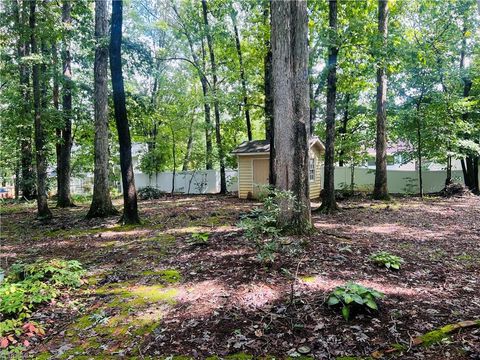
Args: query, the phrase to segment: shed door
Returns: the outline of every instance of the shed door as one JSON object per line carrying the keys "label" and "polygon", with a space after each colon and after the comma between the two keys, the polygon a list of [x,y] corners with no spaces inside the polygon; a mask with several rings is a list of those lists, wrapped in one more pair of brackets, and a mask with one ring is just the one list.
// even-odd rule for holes
{"label": "shed door", "polygon": [[253,160],[253,196],[257,199],[259,191],[261,189],[261,185],[269,184],[269,159],[259,159],[257,160]]}

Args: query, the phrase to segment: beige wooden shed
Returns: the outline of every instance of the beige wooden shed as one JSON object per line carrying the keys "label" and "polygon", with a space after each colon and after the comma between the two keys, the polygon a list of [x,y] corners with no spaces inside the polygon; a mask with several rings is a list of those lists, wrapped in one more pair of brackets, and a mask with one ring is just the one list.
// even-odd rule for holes
{"label": "beige wooden shed", "polygon": [[[269,183],[269,169],[270,147],[269,140],[255,140],[251,141],[245,141],[231,152],[237,156],[238,166],[238,194],[239,198],[247,199],[253,199],[258,198],[259,192],[263,186]],[[321,167],[323,162],[322,158],[325,148],[321,141],[317,137],[310,138],[309,157],[309,165],[310,199],[319,198],[321,189]]]}

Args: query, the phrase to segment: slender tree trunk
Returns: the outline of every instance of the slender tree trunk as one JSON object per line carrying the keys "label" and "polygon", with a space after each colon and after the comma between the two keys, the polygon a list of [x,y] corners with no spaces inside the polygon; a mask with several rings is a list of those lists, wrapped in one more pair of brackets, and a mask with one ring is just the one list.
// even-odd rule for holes
{"label": "slender tree trunk", "polygon": [[[71,198],[70,191],[71,160],[72,136],[72,74],[71,65],[70,42],[68,31],[63,41],[62,57],[63,77],[63,87],[62,92],[63,126],[60,130],[61,136],[61,140],[59,148],[58,164],[57,169],[57,207],[67,207],[74,206]],[[64,0],[62,8],[62,21],[65,27],[71,27],[71,4],[69,0]]]}
{"label": "slender tree trunk", "polygon": [[109,147],[108,108],[108,47],[105,42],[108,37],[108,21],[107,12],[108,2],[104,0],[95,0],[95,36],[96,42],[94,66],[94,106],[95,128],[94,149],[95,155],[94,181],[92,202],[86,218],[105,217],[118,214],[118,212],[114,207],[111,200],[109,184]]}
{"label": "slender tree trunk", "polygon": [[[422,162],[422,152],[421,119],[420,108],[421,104],[421,100],[417,103],[416,109],[417,131],[417,159],[418,165],[419,187],[419,195],[422,199],[424,194],[423,189],[423,185]],[[423,95],[421,98],[422,99]]]}
{"label": "slender tree trunk", "polygon": [[193,145],[193,126],[195,117],[193,115],[192,117],[189,128],[189,134],[185,156],[182,168],[182,171],[188,171]]}
{"label": "slender tree trunk", "polygon": [[171,195],[173,196],[175,191],[175,187],[176,167],[176,145],[175,132],[173,128],[171,126],[170,131],[171,129],[172,141],[172,151],[173,165],[172,182]]}
{"label": "slender tree trunk", "polygon": [[[34,109],[35,139],[37,178],[37,207],[38,211],[37,216],[41,219],[48,219],[52,217],[52,214],[48,206],[47,199],[47,189],[46,185],[47,177],[47,167],[45,143],[45,136],[42,121],[42,113],[40,83],[40,65],[36,62],[33,66],[33,87]],[[30,0],[30,17],[29,22],[31,33],[30,41],[31,43],[31,51],[33,55],[38,55],[38,52],[36,38],[36,0]]]}
{"label": "slender tree trunk", "polygon": [[[30,118],[30,88],[29,79],[30,75],[28,65],[22,62],[23,58],[30,55],[29,43],[26,34],[27,20],[29,9],[29,3],[25,1],[22,2],[21,15],[18,0],[14,0],[12,4],[14,14],[15,28],[18,29],[17,54],[19,66],[20,94],[23,101],[21,109],[22,118],[26,120]],[[19,131],[20,153],[20,169],[18,185],[23,197],[28,200],[34,198],[36,194],[35,185],[36,181],[35,176],[35,171],[33,165],[32,140],[32,128],[28,120]]]}
{"label": "slender tree trunk", "polygon": [[241,46],[236,16],[235,10],[232,10],[231,17],[233,25],[234,31],[237,54],[239,60],[240,72],[240,76],[242,88],[243,102],[247,131],[248,140],[251,141],[252,139],[252,130],[248,100],[247,92],[245,71],[243,61]]}
{"label": "slender tree trunk", "polygon": [[309,118],[308,51],[308,21],[306,1],[273,1],[271,6],[272,14],[271,40],[272,44],[272,69],[274,112],[274,129],[276,186],[280,189],[290,191],[295,195],[295,202],[285,201],[281,204],[279,219],[279,226],[292,233],[303,233],[311,228],[311,220],[308,173],[309,144],[307,131]]}
{"label": "slender tree trunk", "polygon": [[[480,157],[472,154],[468,154],[462,161],[462,167],[464,178],[465,185],[474,193],[479,193],[480,191],[478,177],[478,164]],[[467,99],[470,95],[470,92],[473,85],[473,82],[468,76],[465,72],[465,60],[466,56],[467,44],[466,35],[468,30],[464,22],[463,30],[462,35],[462,43],[460,61],[460,69],[462,74],[463,90],[463,97]],[[461,115],[463,119],[466,123],[468,120],[469,114],[470,113],[466,112]]]}
{"label": "slender tree trunk", "polygon": [[[373,195],[374,199],[389,199],[387,184],[387,152],[386,117],[387,83],[386,68],[385,64],[386,60],[383,54],[378,62],[377,77],[377,120],[376,143],[376,161],[375,182]],[[388,0],[378,0],[378,31],[382,39],[382,50],[384,53],[387,45],[388,23]]]}
{"label": "slender tree trunk", "polygon": [[452,157],[449,155],[447,155],[447,160],[446,175],[445,186],[452,184]]}
{"label": "slender tree trunk", "polygon": [[345,143],[345,137],[347,133],[347,129],[349,117],[349,111],[350,93],[346,94],[345,106],[342,123],[342,125],[340,129],[341,141],[341,148],[339,154],[339,166],[342,167],[344,166],[345,158],[344,160],[345,154],[345,149],[344,151]]}
{"label": "slender tree trunk", "polygon": [[227,189],[226,188],[225,165],[225,157],[222,143],[220,119],[220,115],[218,95],[218,83],[216,65],[214,50],[213,45],[213,40],[208,21],[208,9],[206,0],[202,0],[202,4],[203,16],[210,58],[212,76],[213,80],[212,87],[214,105],[215,125],[215,133],[220,165],[220,193],[225,194]]}
{"label": "slender tree trunk", "polygon": [[[274,167],[275,159],[274,128],[273,117],[273,104],[272,71],[272,51],[271,42],[268,34],[265,40],[265,46],[267,50],[264,59],[264,101],[265,123],[265,139],[270,141],[269,173],[269,184],[275,186],[276,182],[275,165]],[[271,0],[263,0],[263,13],[264,25],[271,28]]]}
{"label": "slender tree trunk", "polygon": [[337,30],[337,0],[329,0],[329,24],[331,37],[329,50],[328,61],[327,94],[326,134],[325,153],[324,176],[324,186],[322,198],[322,204],[320,208],[320,212],[330,213],[338,209],[335,198],[334,173],[335,168],[334,161],[335,121],[336,93],[336,75],[338,48],[336,36]]}
{"label": "slender tree trunk", "polygon": [[110,50],[110,67],[112,80],[113,98],[116,122],[120,148],[120,161],[122,178],[124,205],[124,210],[122,220],[123,224],[137,224],[141,222],[138,214],[137,195],[135,185],[131,151],[131,140],[126,107],[121,58],[122,27],[123,15],[123,0],[112,0],[112,12],[111,31]]}

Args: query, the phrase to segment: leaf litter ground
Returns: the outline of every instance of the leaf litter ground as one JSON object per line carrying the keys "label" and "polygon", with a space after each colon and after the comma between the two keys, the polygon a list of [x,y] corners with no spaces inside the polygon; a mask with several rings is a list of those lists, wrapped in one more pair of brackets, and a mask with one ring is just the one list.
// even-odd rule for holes
{"label": "leaf litter ground", "polygon": [[[227,196],[181,196],[140,202],[143,224],[139,226],[119,226],[114,218],[86,221],[84,217],[89,206],[83,205],[70,209],[54,209],[55,219],[47,225],[36,221],[34,209],[28,206],[3,206],[1,266],[5,268],[17,260],[30,261],[42,258],[79,259],[88,270],[87,283],[79,290],[66,293],[56,302],[43,307],[32,316],[46,327],[47,335],[41,339],[32,339],[26,354],[38,358],[164,358],[171,355],[204,358],[209,356],[243,358],[266,356],[281,358],[303,355],[318,359],[333,359],[347,356],[368,358],[377,351],[393,347],[402,350],[389,357],[407,359],[478,359],[480,355],[480,330],[476,328],[460,331],[431,346],[411,346],[415,337],[448,324],[480,318],[480,198],[472,196],[459,198],[397,199],[389,203],[358,199],[342,202],[342,212],[332,215],[314,215],[315,232],[309,236],[283,239],[285,254],[272,265],[266,266],[259,261],[252,244],[242,238],[240,229],[236,225],[241,215],[258,204]],[[384,292],[379,313],[360,315],[347,323],[338,312],[325,306],[326,296],[333,288],[350,280]],[[399,272],[377,267],[368,261],[369,254],[384,250],[406,259]],[[206,243],[192,245],[192,234],[209,234]]]}

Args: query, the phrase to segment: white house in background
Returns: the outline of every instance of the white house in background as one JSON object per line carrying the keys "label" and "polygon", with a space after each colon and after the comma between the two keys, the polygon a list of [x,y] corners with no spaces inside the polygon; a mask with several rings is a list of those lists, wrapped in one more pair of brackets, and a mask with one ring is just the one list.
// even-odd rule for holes
{"label": "white house in background", "polygon": [[[418,170],[418,167],[416,159],[407,159],[403,154],[404,152],[413,150],[412,149],[411,145],[401,142],[393,144],[387,144],[387,170],[394,170],[413,171]],[[428,170],[446,170],[446,164],[436,163],[427,159],[422,159],[422,168]],[[373,170],[376,168],[375,159],[376,153],[375,148],[367,148],[367,160],[363,166]],[[452,159],[452,170],[462,170],[460,160]]]}

